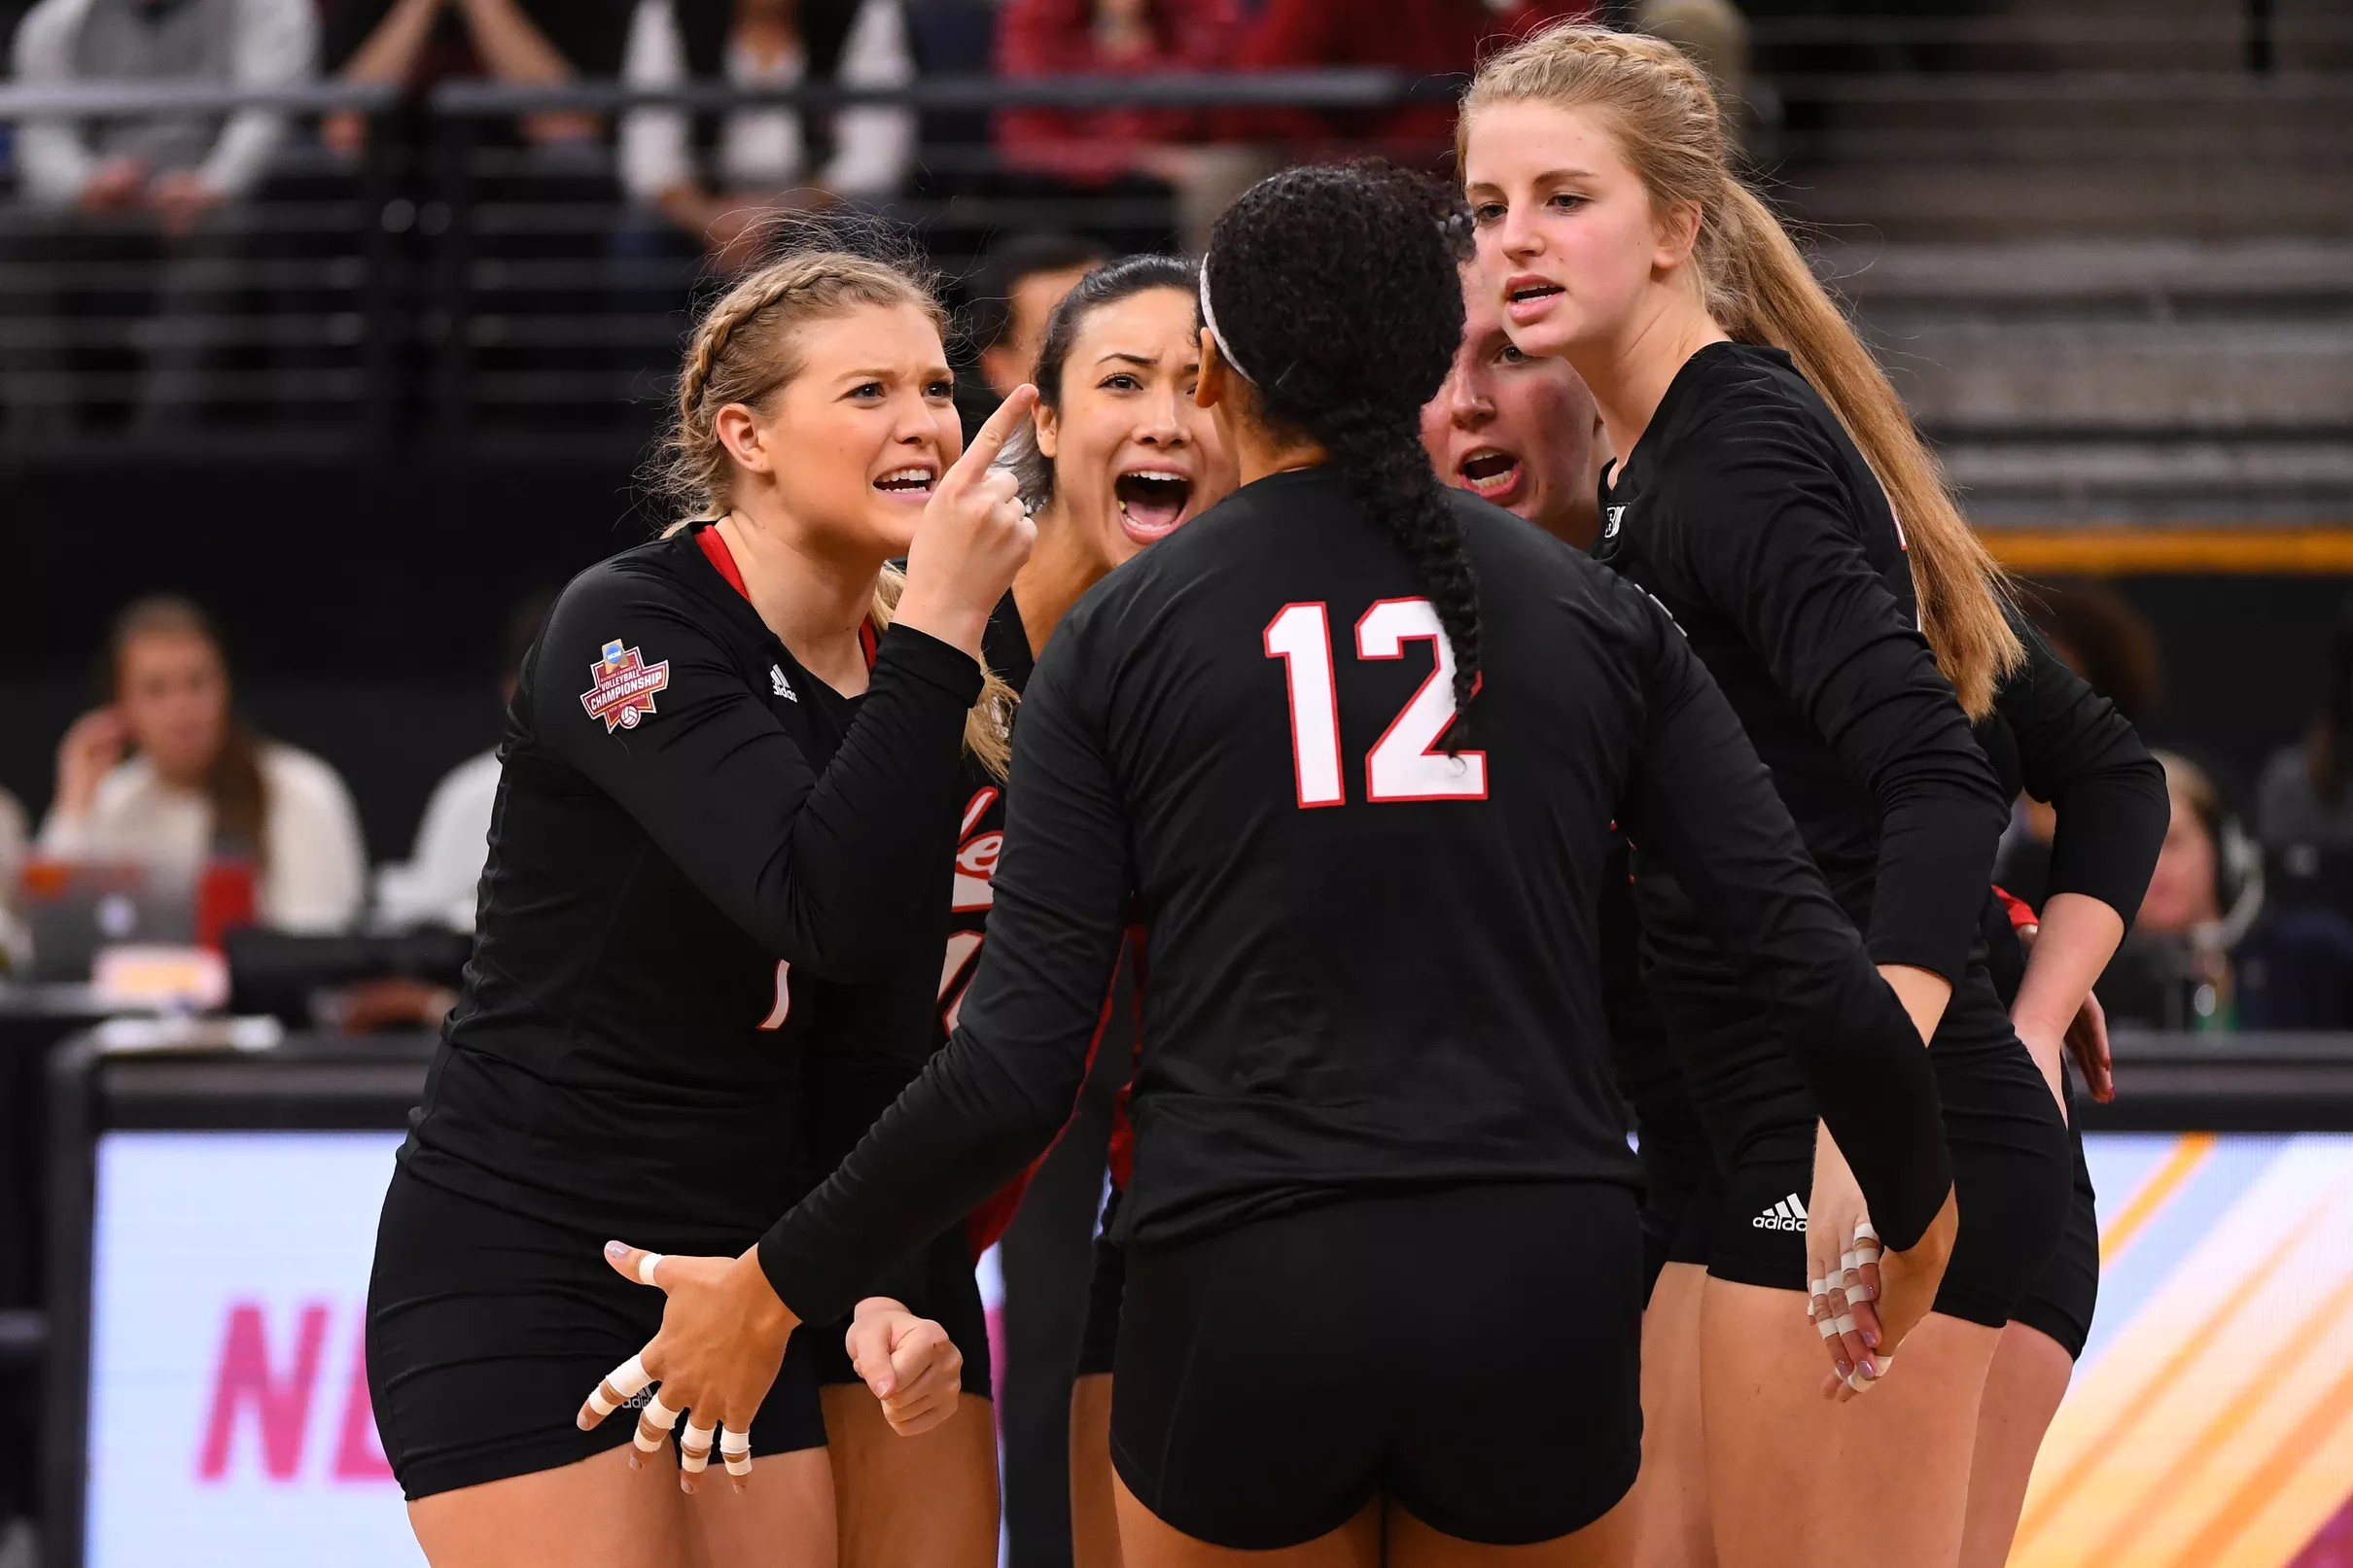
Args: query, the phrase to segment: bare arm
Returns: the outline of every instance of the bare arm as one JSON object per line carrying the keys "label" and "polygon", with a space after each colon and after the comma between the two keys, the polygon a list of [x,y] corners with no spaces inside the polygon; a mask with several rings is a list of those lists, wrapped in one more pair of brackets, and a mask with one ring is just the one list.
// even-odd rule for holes
{"label": "bare arm", "polygon": [[2059,1092],[2063,1036],[2124,937],[2125,926],[2123,915],[2103,901],[2083,893],[2057,892],[2047,898],[2013,1012],[2014,1025],[2056,1096]]}
{"label": "bare arm", "polygon": [[567,83],[577,76],[573,66],[522,11],[516,0],[456,0],[475,47],[491,73],[503,82],[548,86]]}
{"label": "bare arm", "polygon": [[342,73],[345,80],[356,83],[405,82],[422,54],[444,0],[400,0],[347,62]]}

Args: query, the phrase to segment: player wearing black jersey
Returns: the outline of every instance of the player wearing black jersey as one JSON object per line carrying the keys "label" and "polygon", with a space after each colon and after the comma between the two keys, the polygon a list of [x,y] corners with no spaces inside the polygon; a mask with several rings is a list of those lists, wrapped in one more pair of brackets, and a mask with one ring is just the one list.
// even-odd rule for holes
{"label": "player wearing black jersey", "polygon": [[1703,73],[1657,40],[1568,25],[1489,60],[1467,95],[1457,138],[1486,266],[1520,347],[1568,359],[1595,393],[1617,463],[1605,479],[1600,557],[1658,596],[1689,633],[1765,760],[1821,869],[1933,1050],[1963,1222],[1950,1272],[1900,1376],[1861,1412],[1836,1411],[1797,1388],[1818,1327],[1840,1402],[1873,1385],[1883,1366],[1864,1280],[1850,1277],[1863,1209],[1781,1039],[1759,1026],[1733,954],[1701,928],[1704,903],[1680,873],[1636,855],[1646,974],[1723,1175],[1724,1194],[1708,1237],[1699,1342],[1709,1527],[1684,1530],[1729,1564],[1951,1563],[1958,1553],[1979,1395],[2003,1323],[2056,1243],[2069,1187],[2064,1122],[1986,976],[1976,922],[2007,803],[1968,726],[2023,653],[2005,614],[1997,570],[1959,515],[1892,390],[1771,213],[1727,168],[1721,118]]}
{"label": "player wearing black jersey", "polygon": [[[1975,1442],[1960,1568],[1999,1568],[2007,1560],[2039,1446],[2065,1393],[2090,1331],[2098,1287],[2099,1240],[2094,1199],[2064,1064],[2069,1033],[2098,1027],[2090,988],[2121,943],[2151,879],[2171,817],[2163,771],[2125,719],[2054,656],[2031,628],[2021,627],[2028,662],[2004,681],[1993,710],[1975,730],[2007,793],[2044,801],[2055,810],[2051,871],[2043,909],[2031,924],[2018,928],[1999,901],[1989,902],[1984,922],[1993,973],[2019,1033],[2066,1109],[2072,1146],[2072,1198],[2059,1245],[2013,1308],[1987,1374]],[[2021,931],[2032,943],[2019,953]]]}
{"label": "player wearing black jersey", "polygon": [[[1017,692],[1025,687],[1036,656],[1072,604],[1107,573],[1222,499],[1234,489],[1233,465],[1210,416],[1191,401],[1199,371],[1195,266],[1176,258],[1145,255],[1111,262],[1082,277],[1050,315],[1035,374],[1039,399],[1034,435],[1016,435],[1006,453],[1036,524],[1038,542],[989,623],[986,660]],[[971,770],[958,853],[949,944],[939,980],[941,1037],[952,1028],[983,949],[1005,812],[1003,780]],[[1071,1399],[1073,1551],[1080,1565],[1117,1560],[1117,1530],[1109,1515],[1107,1366],[1093,1379],[1083,1356]],[[1009,1223],[1023,1184],[1019,1180],[985,1202],[969,1221],[974,1255],[996,1241]],[[848,1419],[873,1429],[872,1404],[846,1390],[828,1397],[828,1430],[837,1397]],[[891,1520],[877,1525],[877,1562],[920,1561],[896,1548]],[[836,1481],[855,1481],[856,1458],[836,1439]],[[911,1522],[919,1511],[901,1509],[896,1518]]]}
{"label": "player wearing black jersey", "polygon": [[[1621,1498],[1636,1468],[1637,1181],[1599,1037],[1593,915],[1614,818],[1688,879],[1796,1047],[1892,1243],[1915,1249],[1889,1269],[1890,1335],[1926,1307],[1953,1214],[1927,1058],[1815,872],[1735,718],[1668,618],[1644,595],[1517,519],[1436,483],[1414,429],[1458,340],[1458,215],[1413,176],[1364,167],[1292,170],[1254,187],[1219,220],[1204,270],[1202,387],[1241,464],[1242,491],[1091,591],[1046,647],[1025,699],[989,940],[951,1042],[835,1176],[772,1228],[755,1259],[664,1259],[650,1272],[667,1294],[662,1332],[642,1357],[686,1399],[740,1413],[760,1395],[794,1322],[826,1319],[864,1280],[1032,1158],[1065,1119],[1133,898],[1149,950],[1134,1179],[1120,1220],[1131,1253],[1113,1419],[1123,1542],[1133,1564],[1261,1563],[1579,1564],[1623,1560]],[[1575,1351],[1483,1357],[1472,1347],[1521,1343],[1530,1323]]]}
{"label": "player wearing black jersey", "polygon": [[[1026,403],[1013,399],[964,459],[935,302],[896,268],[838,254],[797,254],[750,275],[700,323],[682,376],[673,449],[701,519],[593,568],[568,585],[525,664],[509,718],[475,951],[385,1201],[369,1295],[367,1358],[379,1432],[435,1568],[608,1562],[653,1568],[693,1561],[833,1564],[834,1512],[810,1355],[797,1352],[758,1426],[715,1433],[712,1411],[684,1411],[685,1489],[717,1448],[778,1455],[739,1496],[713,1502],[621,1468],[661,1447],[679,1414],[629,1374],[598,1397],[632,1416],[592,1433],[564,1418],[582,1388],[650,1332],[646,1297],[596,1261],[595,1249],[617,1223],[685,1251],[739,1250],[850,1143],[927,1055],[964,749],[1003,757],[1002,690],[975,660],[986,617],[1029,547],[1014,483],[986,466]],[[880,1392],[903,1403],[956,1383],[959,1358],[939,1326],[880,1296],[861,1305],[851,1335]],[[928,1295],[918,1267],[902,1302],[979,1330],[968,1266]],[[906,554],[904,585],[884,562]]]}

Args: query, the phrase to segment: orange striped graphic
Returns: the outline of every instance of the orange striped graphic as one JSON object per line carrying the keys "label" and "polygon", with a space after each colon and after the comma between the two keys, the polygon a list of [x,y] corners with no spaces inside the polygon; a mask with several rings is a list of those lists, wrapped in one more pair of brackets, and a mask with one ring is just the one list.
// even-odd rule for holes
{"label": "orange striped graphic", "polygon": [[2170,1563],[2169,1568],[2195,1568],[2216,1561],[2230,1545],[2247,1531],[2286,1485],[2299,1468],[2345,1423],[2353,1420],[2353,1366],[2349,1366],[2326,1394],[2271,1450],[2265,1460]]}
{"label": "orange striped graphic", "polygon": [[[2129,1432],[2182,1378],[2226,1329],[2260,1299],[2264,1289],[2334,1202],[2333,1195],[2311,1208],[2229,1298],[2191,1332],[2116,1415],[2098,1442],[2085,1444],[2070,1465],[2022,1516],[2015,1540],[2014,1556],[2026,1551],[2032,1540],[2067,1502],[2091,1469],[2125,1441]],[[2161,1181],[2170,1189],[2183,1178],[2160,1170],[2132,1201],[2137,1207]],[[2183,1151],[2177,1150],[2167,1168],[2180,1162]],[[2210,1149],[2212,1137],[2200,1135]]]}
{"label": "orange striped graphic", "polygon": [[[2086,1560],[2096,1564],[2118,1561],[2168,1500],[2183,1490],[2233,1442],[2277,1386],[2289,1380],[2319,1344],[2320,1338],[2332,1320],[2353,1303],[2353,1277],[2342,1281],[2286,1339],[2282,1345],[2200,1433],[2198,1443],[2185,1449],[2124,1516],[2115,1529]],[[2200,1336],[2198,1349],[2211,1348]],[[2249,1299],[2256,1293],[2250,1288],[2240,1299]]]}
{"label": "orange striped graphic", "polygon": [[2100,1262],[2104,1269],[2120,1256],[2138,1232],[2213,1152],[2216,1140],[2213,1133],[2193,1133],[2182,1136],[2171,1153],[2143,1183],[2100,1237]]}

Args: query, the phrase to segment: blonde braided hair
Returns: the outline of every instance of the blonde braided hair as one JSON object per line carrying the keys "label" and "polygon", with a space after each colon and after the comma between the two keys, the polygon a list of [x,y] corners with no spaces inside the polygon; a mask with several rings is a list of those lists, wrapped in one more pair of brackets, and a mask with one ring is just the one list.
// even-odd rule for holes
{"label": "blonde braided hair", "polygon": [[1782,348],[1830,406],[1884,488],[1905,536],[1923,635],[1971,718],[1986,715],[2002,679],[2024,660],[2024,651],[2011,621],[2009,578],[1962,516],[1952,492],[1883,371],[1816,277],[1775,213],[1732,169],[1723,117],[1705,73],[1674,45],[1656,38],[1575,23],[1554,26],[1493,57],[1477,72],[1456,127],[1458,164],[1479,112],[1513,101],[1601,110],[1658,211],[1688,203],[1700,212],[1694,269],[1709,315],[1736,341]]}
{"label": "blonde braided hair", "polygon": [[[683,509],[679,519],[663,530],[665,537],[687,526],[691,519],[722,516],[732,507],[735,463],[716,432],[717,414],[733,403],[763,411],[801,368],[794,334],[800,327],[865,307],[910,306],[924,313],[944,335],[949,322],[928,281],[902,266],[834,249],[803,249],[781,256],[745,276],[713,303],[698,322],[680,373],[673,415],[654,485]],[[983,688],[965,724],[965,749],[992,775],[1001,781],[1009,763],[1009,728],[1017,698],[1002,679],[982,660]],[[904,586],[903,574],[888,565],[879,573],[867,619],[878,637],[889,626]]]}

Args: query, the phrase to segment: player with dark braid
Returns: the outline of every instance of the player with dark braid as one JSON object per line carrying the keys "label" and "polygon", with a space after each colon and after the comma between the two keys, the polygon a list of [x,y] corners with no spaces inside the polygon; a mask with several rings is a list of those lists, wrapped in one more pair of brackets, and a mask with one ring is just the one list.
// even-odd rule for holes
{"label": "player with dark braid", "polygon": [[[756,1401],[797,1323],[828,1321],[875,1274],[1021,1168],[1059,1132],[1081,1081],[1106,982],[1133,912],[1147,949],[1132,1180],[1118,1219],[1129,1261],[1110,1423],[1122,1548],[1130,1568],[1223,1563],[1573,1568],[1625,1561],[1637,1436],[1641,1231],[1598,997],[1595,911],[1616,819],[1684,875],[1797,1049],[1891,1246],[1881,1306],[1899,1338],[1932,1298],[1954,1220],[1926,1054],[1821,882],[1730,709],[1659,607],[1585,556],[1475,497],[1436,486],[1416,430],[1462,331],[1459,208],[1419,176],[1367,165],[1289,170],[1251,189],[1219,220],[1204,265],[1199,390],[1239,468],[1240,490],[1089,590],[1044,648],[1025,692],[988,941],[949,1042],[837,1171],[742,1257],[664,1258],[650,1272],[667,1294],[662,1332],[642,1355],[689,1405]],[[1475,687],[1477,726],[1457,723]]]}

